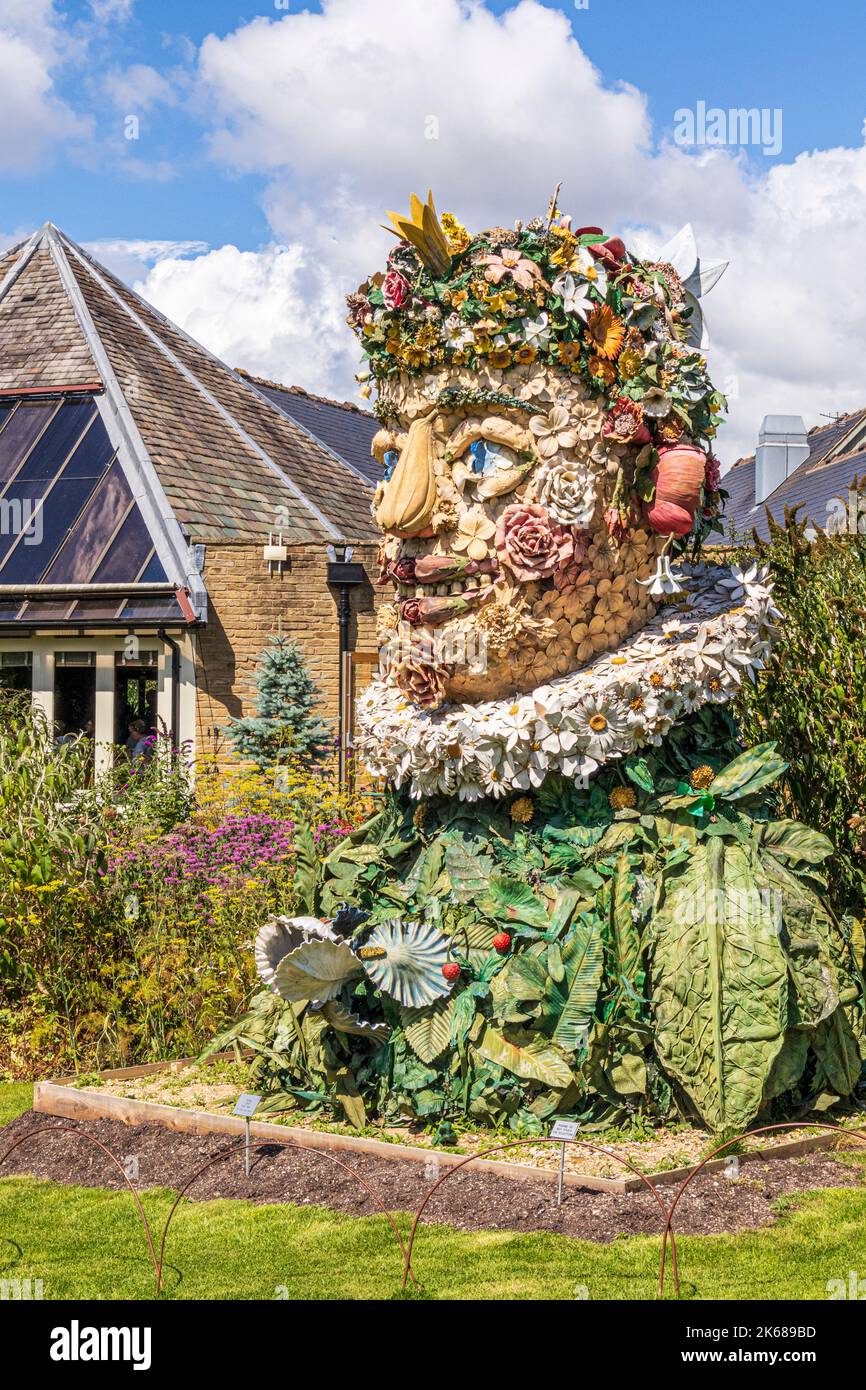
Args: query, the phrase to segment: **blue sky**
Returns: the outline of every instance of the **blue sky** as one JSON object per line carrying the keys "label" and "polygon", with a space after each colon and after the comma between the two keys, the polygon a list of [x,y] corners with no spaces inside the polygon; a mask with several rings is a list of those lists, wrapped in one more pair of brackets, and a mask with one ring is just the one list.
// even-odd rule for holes
{"label": "blue sky", "polygon": [[[207,0],[0,0],[0,127],[14,135],[0,146],[0,247],[49,218],[143,292],[159,308],[232,364],[334,396],[354,397],[358,355],[344,322],[343,298],[387,253],[382,213],[432,185],[439,203],[476,228],[543,212],[553,184],[563,179],[563,209],[656,248],[685,222],[693,223],[703,255],[731,260],[708,305],[711,371],[731,398],[730,420],[719,451],[729,459],[752,446],[764,413],[802,413],[809,422],[866,404],[860,366],[866,352],[866,301],[851,270],[861,262],[866,206],[865,90],[866,10],[847,3],[669,0],[589,0],[588,8],[567,0],[325,0],[320,4]],[[756,107],[782,111],[781,149],[771,157],[758,145],[689,146],[676,139],[679,110],[695,111]]]}
{"label": "blue sky", "polygon": [[[191,92],[179,95],[177,104],[142,112],[140,142],[122,142],[123,111],[109,100],[103,84],[106,73],[135,64],[150,65],[174,81],[182,74],[191,79],[199,46],[208,34],[227,35],[261,17],[277,22],[286,14],[322,7],[295,1],[280,6],[219,0],[138,0],[125,22],[109,21],[89,49],[82,104],[82,72],[74,67],[59,73],[56,89],[76,108],[83,107],[96,121],[97,148],[74,160],[62,154],[5,182],[3,227],[25,227],[50,218],[80,241],[110,237],[203,241],[253,247],[269,237],[268,224],[259,202],[264,179],[256,174],[241,174],[210,158],[207,147],[208,117]],[[567,0],[547,0],[547,7],[563,12],[580,44],[608,84],[631,83],[646,94],[656,136],[673,127],[673,112],[703,99],[708,105],[783,108],[784,147],[778,159],[789,161],[800,151],[859,142],[865,114],[861,67],[866,48],[866,9],[834,0],[817,7],[809,0],[771,4],[732,0],[722,6],[686,0],[649,4],[642,0],[591,0],[584,11]],[[72,0],[55,8],[71,27],[93,24],[90,0]],[[124,166],[141,153],[151,167],[170,162],[174,176],[166,179],[127,174]],[[499,15],[513,6],[506,0],[489,0],[488,9]],[[758,151],[750,154],[759,166],[767,162]]]}

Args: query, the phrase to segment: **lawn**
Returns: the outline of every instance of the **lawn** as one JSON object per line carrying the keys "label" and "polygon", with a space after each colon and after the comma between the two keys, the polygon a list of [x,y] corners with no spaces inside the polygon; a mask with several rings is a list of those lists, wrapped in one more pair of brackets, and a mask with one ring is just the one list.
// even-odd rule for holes
{"label": "lawn", "polygon": [[[384,1217],[356,1218],[319,1209],[213,1201],[183,1205],[171,1229],[166,1258],[167,1297],[191,1299],[356,1299],[400,1297],[400,1256]],[[141,1228],[129,1195],[11,1177],[0,1182],[0,1278],[42,1279],[45,1298],[151,1298],[155,1284]],[[439,1226],[422,1228],[415,1247],[415,1267],[425,1296],[437,1299],[652,1299],[657,1279],[659,1242],[642,1236],[603,1246],[545,1234],[522,1236],[507,1232],[463,1233]],[[835,1189],[798,1199],[774,1229],[735,1237],[690,1237],[679,1242],[683,1297],[697,1299],[826,1299],[827,1282],[866,1268],[866,1192]],[[157,1240],[173,1194],[154,1189],[143,1196]]]}
{"label": "lawn", "polygon": [[[356,1299],[401,1297],[401,1256],[384,1217],[355,1218],[326,1210],[223,1200],[184,1204],[174,1220],[166,1249],[166,1297],[189,1299]],[[46,1299],[153,1298],[154,1277],[141,1225],[129,1194],[13,1177],[0,1180],[0,1279],[41,1279]],[[519,1235],[511,1232],[466,1233],[435,1225],[419,1230],[413,1262],[424,1296],[436,1299],[653,1299],[656,1290],[660,1241],[646,1237],[624,1238],[607,1246],[546,1234]],[[776,1228],[738,1236],[688,1237],[678,1241],[683,1297],[691,1299],[825,1299],[829,1279],[848,1279],[849,1270],[866,1271],[866,1190],[831,1189],[786,1202]],[[31,1086],[0,1083],[0,1123],[6,1123],[31,1105]],[[157,1245],[174,1193],[156,1188],[142,1195]],[[405,1236],[410,1219],[396,1217]]]}

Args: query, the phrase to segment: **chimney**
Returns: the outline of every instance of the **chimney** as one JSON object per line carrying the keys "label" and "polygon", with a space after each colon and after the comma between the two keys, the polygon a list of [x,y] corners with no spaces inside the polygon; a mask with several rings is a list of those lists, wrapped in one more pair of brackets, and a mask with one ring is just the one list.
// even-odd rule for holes
{"label": "chimney", "polygon": [[802,417],[786,415],[766,415],[761,426],[755,456],[755,502],[760,505],[810,456],[810,448],[807,441],[806,428]]}

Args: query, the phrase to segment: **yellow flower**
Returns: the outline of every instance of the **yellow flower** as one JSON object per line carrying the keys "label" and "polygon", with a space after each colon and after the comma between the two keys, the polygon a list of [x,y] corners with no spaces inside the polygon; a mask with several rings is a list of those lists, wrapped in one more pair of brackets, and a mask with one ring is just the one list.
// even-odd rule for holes
{"label": "yellow flower", "polygon": [[608,801],[612,810],[630,809],[636,807],[637,799],[634,789],[624,785],[613,787],[608,796]]}
{"label": "yellow flower", "polygon": [[512,360],[511,353],[507,347],[499,347],[493,349],[489,355],[489,361],[491,366],[497,369],[505,369],[510,365]]}
{"label": "yellow flower", "polygon": [[531,798],[526,796],[520,796],[511,805],[509,811],[510,817],[513,822],[524,824],[528,823],[534,818],[534,805]]}
{"label": "yellow flower", "polygon": [[471,242],[471,237],[464,225],[452,213],[444,212],[439,220],[450,250],[455,255],[460,254],[467,249]]}
{"label": "yellow flower", "polygon": [[641,354],[631,349],[626,349],[622,353],[618,361],[618,369],[621,379],[626,380],[636,375],[639,371],[641,366],[642,360]]}
{"label": "yellow flower", "polygon": [[523,344],[516,348],[513,355],[515,363],[521,365],[533,364],[537,357],[537,350],[535,346],[527,343]]}

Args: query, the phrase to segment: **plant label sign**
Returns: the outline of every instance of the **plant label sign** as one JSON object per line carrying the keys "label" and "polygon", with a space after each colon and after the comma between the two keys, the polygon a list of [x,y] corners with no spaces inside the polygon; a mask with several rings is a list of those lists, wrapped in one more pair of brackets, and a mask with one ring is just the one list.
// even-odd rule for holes
{"label": "plant label sign", "polygon": [[571,1122],[563,1120],[558,1120],[553,1125],[550,1132],[550,1139],[567,1140],[571,1140],[575,1139],[579,1130],[579,1122]]}
{"label": "plant label sign", "polygon": [[239,1098],[234,1109],[233,1114],[242,1116],[248,1118],[252,1116],[260,1103],[262,1098],[261,1096],[250,1093],[242,1093]]}

